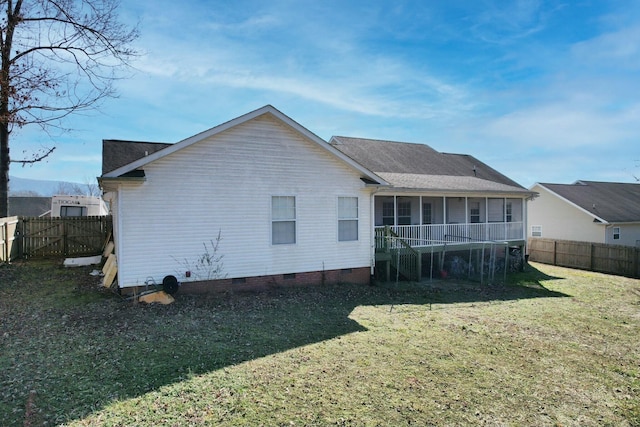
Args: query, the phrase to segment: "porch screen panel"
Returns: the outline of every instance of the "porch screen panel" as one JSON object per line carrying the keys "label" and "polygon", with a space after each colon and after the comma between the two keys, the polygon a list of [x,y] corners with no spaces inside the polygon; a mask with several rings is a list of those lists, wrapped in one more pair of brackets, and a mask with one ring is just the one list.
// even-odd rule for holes
{"label": "porch screen panel", "polygon": [[392,201],[384,201],[382,205],[382,213],[383,225],[394,225],[395,221],[395,217],[394,202]]}
{"label": "porch screen panel", "polygon": [[296,243],[296,205],[294,196],[272,196],[272,244],[292,244]]}
{"label": "porch screen panel", "polygon": [[338,241],[354,241],[358,240],[358,197],[338,197]]}
{"label": "porch screen panel", "polygon": [[397,212],[398,220],[398,225],[411,225],[411,201],[398,201],[397,205],[398,213]]}
{"label": "porch screen panel", "polygon": [[488,200],[488,222],[504,222],[503,218],[504,218],[504,199],[497,199],[493,198]]}
{"label": "porch screen panel", "polygon": [[433,223],[432,214],[432,205],[430,202],[427,202],[423,203],[423,216],[422,223],[425,224],[431,224]]}

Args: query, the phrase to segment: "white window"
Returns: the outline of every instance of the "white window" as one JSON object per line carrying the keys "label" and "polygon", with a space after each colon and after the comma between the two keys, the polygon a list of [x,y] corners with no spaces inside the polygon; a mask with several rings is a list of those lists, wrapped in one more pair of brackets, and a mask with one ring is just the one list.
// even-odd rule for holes
{"label": "white window", "polygon": [[294,196],[272,196],[272,244],[292,244],[296,243],[296,201]]}
{"label": "white window", "polygon": [[531,236],[534,237],[542,237],[542,226],[538,225],[532,225],[531,228]]}
{"label": "white window", "polygon": [[358,241],[358,197],[338,197],[338,241]]}
{"label": "white window", "polygon": [[615,240],[619,240],[620,238],[620,227],[613,227],[613,239]]}
{"label": "white window", "polygon": [[507,202],[506,207],[506,222],[512,222],[513,220],[513,207],[512,202]]}

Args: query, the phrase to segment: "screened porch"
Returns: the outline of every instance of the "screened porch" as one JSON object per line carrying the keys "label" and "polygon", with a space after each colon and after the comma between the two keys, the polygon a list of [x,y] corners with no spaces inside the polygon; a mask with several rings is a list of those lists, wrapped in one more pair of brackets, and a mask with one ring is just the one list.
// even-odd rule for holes
{"label": "screened porch", "polygon": [[522,244],[526,238],[524,225],[525,211],[525,200],[521,198],[473,197],[446,197],[392,195],[394,196],[375,196],[374,203],[376,246],[377,251],[388,249],[390,230],[395,238],[400,239],[413,248],[428,247],[436,245],[464,244],[482,242],[514,242],[514,244]]}

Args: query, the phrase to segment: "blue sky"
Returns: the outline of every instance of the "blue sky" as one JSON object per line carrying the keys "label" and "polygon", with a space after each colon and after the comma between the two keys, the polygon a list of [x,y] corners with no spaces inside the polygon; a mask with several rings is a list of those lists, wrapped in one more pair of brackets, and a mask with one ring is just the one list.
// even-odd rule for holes
{"label": "blue sky", "polygon": [[428,144],[438,151],[473,155],[528,188],[535,182],[571,183],[578,179],[629,182],[640,176],[640,3],[634,0],[582,1],[401,1],[282,1],[195,1],[143,0],[122,3],[121,17],[127,22],[140,21],[141,36],[135,46],[145,54],[136,60],[131,78],[117,82],[120,97],[103,102],[99,111],[70,117],[63,124],[74,132],[44,134],[39,128],[17,130],[12,136],[12,157],[41,146],[58,146],[47,162],[28,167],[12,165],[11,176],[87,183],[101,174],[101,140],[112,139],[176,142],[269,103],[327,141],[333,135],[375,138]]}

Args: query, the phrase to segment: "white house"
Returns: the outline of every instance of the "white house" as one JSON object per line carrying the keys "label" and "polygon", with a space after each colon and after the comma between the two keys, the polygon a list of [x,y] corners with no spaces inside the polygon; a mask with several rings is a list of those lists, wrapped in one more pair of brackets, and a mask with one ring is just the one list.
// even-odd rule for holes
{"label": "white house", "polygon": [[[497,240],[523,247],[526,237],[526,200],[534,194],[471,157],[442,154],[425,145],[334,137],[329,144],[272,106],[266,106],[174,144],[103,140],[103,173],[99,181],[112,210],[118,270],[118,285],[122,288],[141,286],[151,279],[157,283],[172,274],[186,287],[195,290],[211,287],[238,287],[269,284],[340,282],[368,283],[378,260],[386,229],[416,248],[433,247],[448,242],[448,247]],[[214,278],[188,267],[221,255]]]}
{"label": "white house", "polygon": [[206,252],[205,247],[220,236],[217,255],[222,255],[222,269],[217,276],[238,285],[270,281],[295,283],[301,281],[311,282],[332,281],[368,282],[371,274],[372,226],[369,205],[372,192],[387,183],[270,105],[259,109],[172,145],[151,145],[142,157],[111,170],[105,170],[99,182],[111,203],[118,268],[118,285],[122,287],[142,286],[150,276],[158,283],[167,275],[174,275],[183,283],[200,279],[184,269],[185,262],[194,262]]}
{"label": "white house", "polygon": [[640,184],[630,183],[600,182],[581,180],[571,184],[536,183],[530,188],[540,195],[529,205],[529,237],[540,237],[561,240],[568,240],[629,246],[640,246]]}

